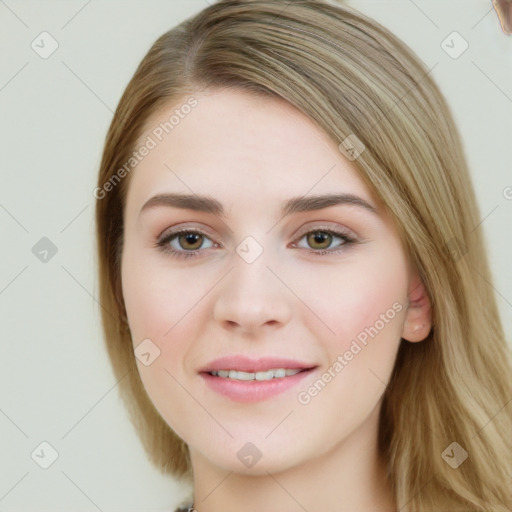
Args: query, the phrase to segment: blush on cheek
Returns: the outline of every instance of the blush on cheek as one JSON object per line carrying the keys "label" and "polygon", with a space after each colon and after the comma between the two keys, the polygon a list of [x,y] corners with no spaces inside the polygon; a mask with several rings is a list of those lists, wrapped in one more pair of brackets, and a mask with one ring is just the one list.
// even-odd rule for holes
{"label": "blush on cheek", "polygon": [[387,340],[394,345],[400,336],[402,319],[404,308],[400,301],[395,299],[399,294],[390,294],[388,289],[374,289],[372,294],[365,294],[355,297],[348,298],[342,316],[338,318],[336,329],[336,336],[339,341],[338,350],[342,353],[348,350],[359,354],[359,348],[364,349],[378,342]]}

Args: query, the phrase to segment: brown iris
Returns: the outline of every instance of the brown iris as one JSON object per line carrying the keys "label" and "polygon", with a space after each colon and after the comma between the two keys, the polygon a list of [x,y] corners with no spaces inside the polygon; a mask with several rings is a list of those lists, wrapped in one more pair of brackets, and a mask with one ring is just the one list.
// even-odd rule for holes
{"label": "brown iris", "polygon": [[[203,235],[196,233],[183,233],[178,236],[180,246],[187,249],[194,250],[198,250],[201,245],[203,241]],[[186,247],[186,244],[191,244],[195,247]],[[185,245],[182,244],[182,240],[185,240]]]}
{"label": "brown iris", "polygon": [[[315,231],[307,236],[308,243],[314,248],[320,249],[324,249],[328,248],[332,240],[332,234],[322,231]],[[320,247],[315,247],[315,243],[321,244],[327,242],[328,242],[326,246]]]}

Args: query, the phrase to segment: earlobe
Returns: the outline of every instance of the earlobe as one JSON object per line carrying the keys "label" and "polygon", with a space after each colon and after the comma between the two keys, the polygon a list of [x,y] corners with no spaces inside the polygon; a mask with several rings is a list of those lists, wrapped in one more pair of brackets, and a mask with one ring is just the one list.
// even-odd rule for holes
{"label": "earlobe", "polygon": [[431,304],[428,294],[419,274],[415,273],[409,285],[408,296],[408,304],[402,334],[402,338],[408,341],[413,342],[423,341],[429,334],[432,326],[431,313]]}

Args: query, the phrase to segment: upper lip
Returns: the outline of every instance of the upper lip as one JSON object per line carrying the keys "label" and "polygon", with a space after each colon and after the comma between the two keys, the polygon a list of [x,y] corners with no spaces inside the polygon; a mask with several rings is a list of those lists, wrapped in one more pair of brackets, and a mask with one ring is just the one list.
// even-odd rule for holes
{"label": "upper lip", "polygon": [[316,366],[296,360],[274,357],[265,357],[257,359],[253,359],[243,356],[233,355],[216,359],[212,361],[199,370],[199,372],[210,372],[222,370],[234,370],[248,372],[255,372],[281,368],[288,369],[299,369],[303,370],[312,368]]}

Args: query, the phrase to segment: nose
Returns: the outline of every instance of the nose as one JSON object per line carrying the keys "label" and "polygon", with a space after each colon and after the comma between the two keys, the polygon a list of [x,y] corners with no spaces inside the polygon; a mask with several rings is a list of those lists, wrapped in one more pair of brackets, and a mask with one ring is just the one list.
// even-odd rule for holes
{"label": "nose", "polygon": [[214,319],[226,329],[243,333],[256,333],[260,330],[272,328],[277,329],[287,324],[291,320],[293,295],[279,277],[279,268],[266,259],[264,252],[255,262],[248,263],[235,254],[233,258],[233,268],[219,284],[213,313]]}

